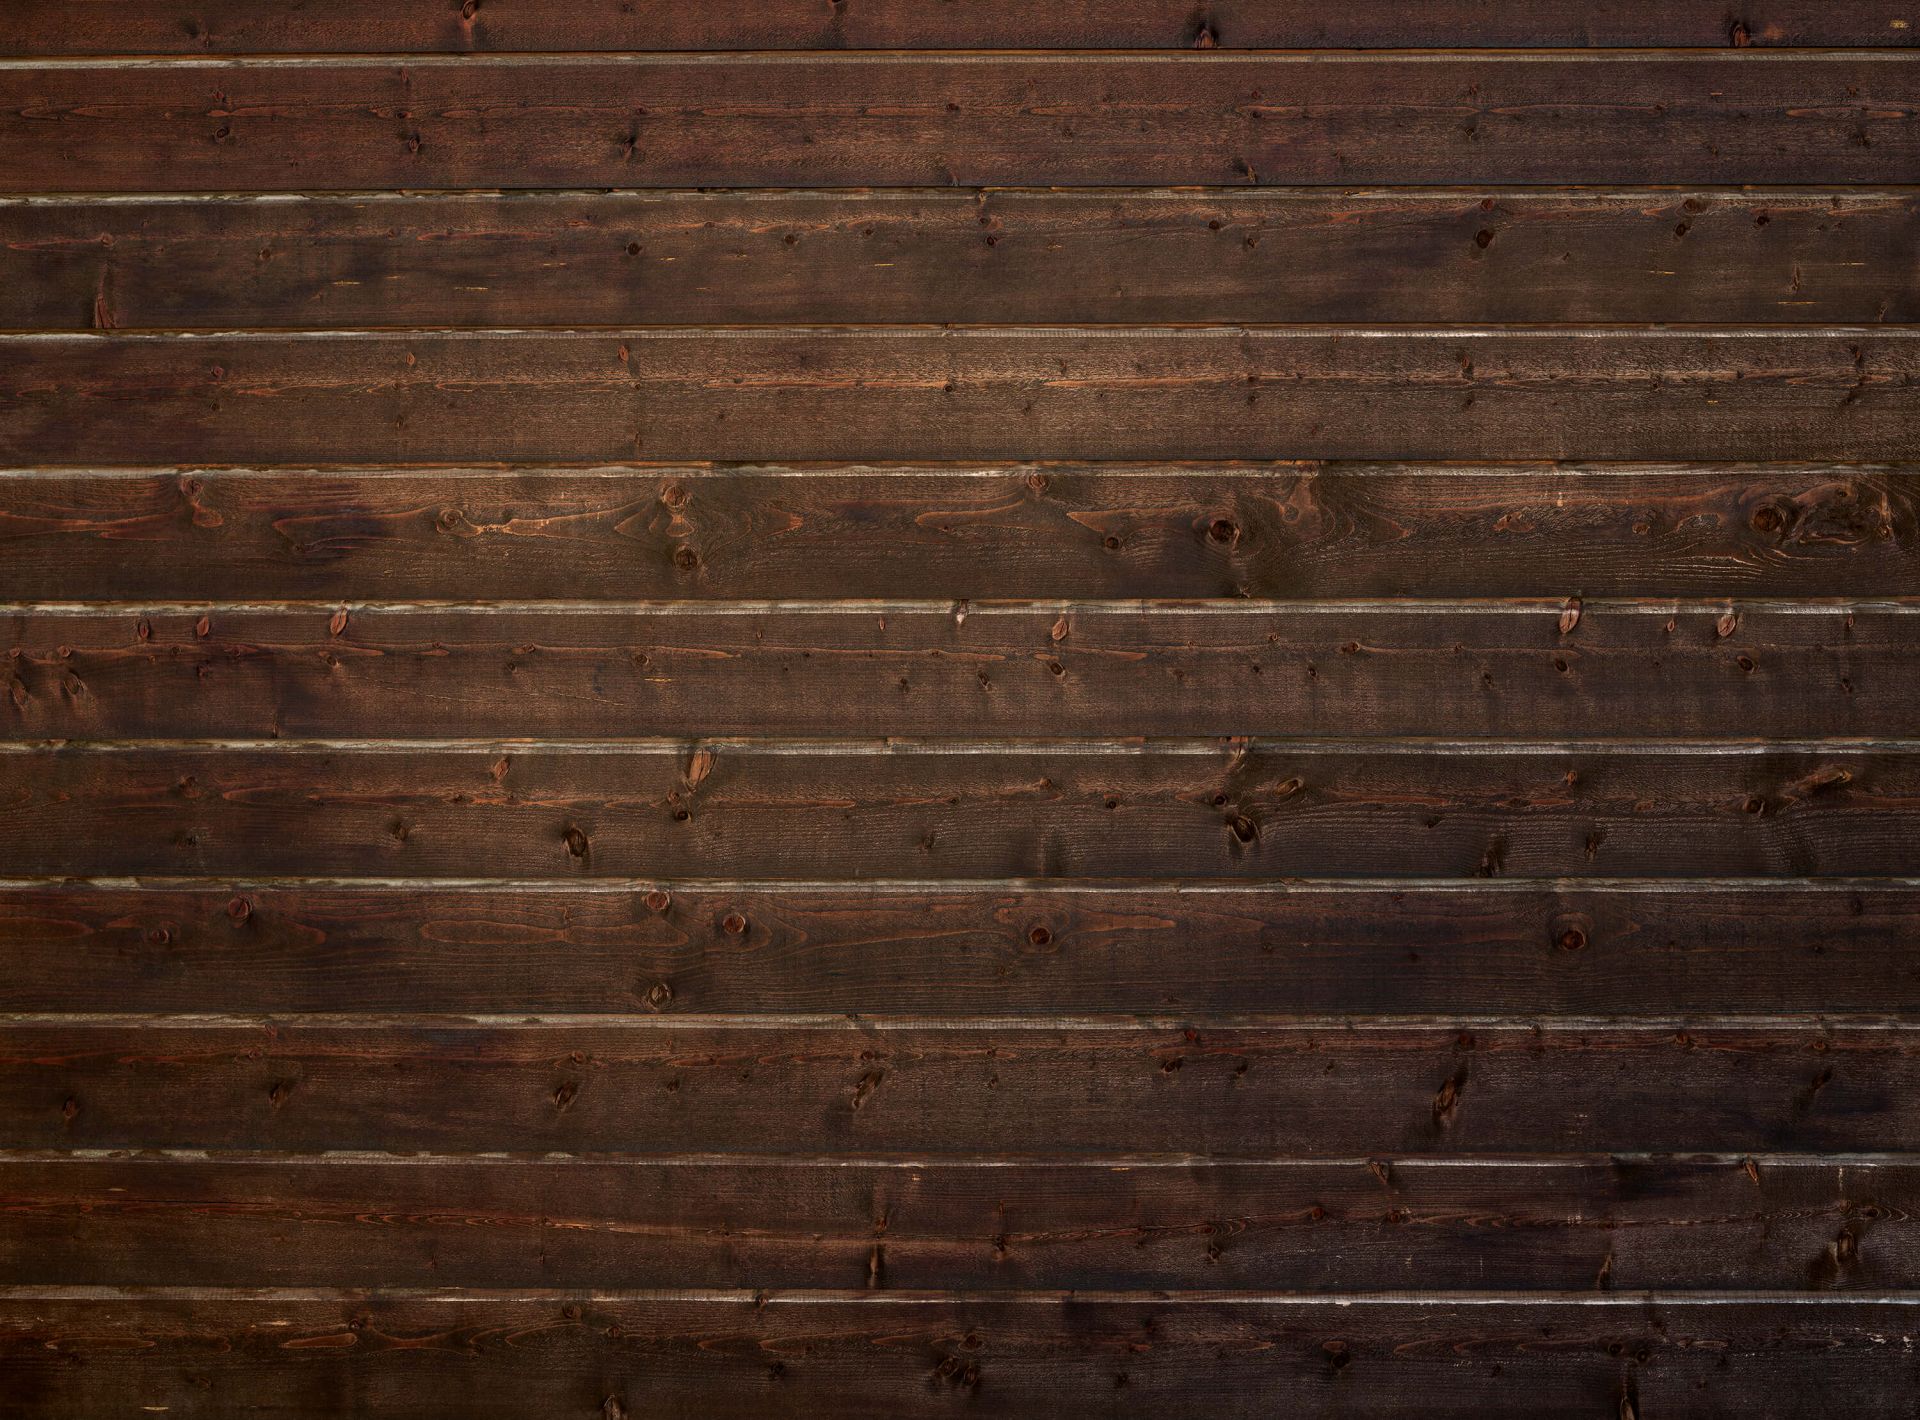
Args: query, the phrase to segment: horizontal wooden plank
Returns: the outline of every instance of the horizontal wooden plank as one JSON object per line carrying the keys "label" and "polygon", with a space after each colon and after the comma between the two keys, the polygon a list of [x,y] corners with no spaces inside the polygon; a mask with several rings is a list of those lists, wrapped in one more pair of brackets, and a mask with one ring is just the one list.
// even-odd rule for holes
{"label": "horizontal wooden plank", "polygon": [[1092,330],[858,328],[174,336],[58,334],[0,336],[0,461],[16,464],[458,461],[1362,458],[1535,458],[1888,461],[1920,456],[1920,327],[1830,331],[1368,330],[1208,327]]}
{"label": "horizontal wooden plank", "polygon": [[1912,950],[1920,893],[1913,885],[1759,883],[1741,886],[1615,884],[1311,885],[1174,890],[1118,887],[688,887],[658,884],[452,886],[246,883],[0,886],[0,1011],[147,1012],[798,1013],[1006,1016],[1174,1011],[1389,1014],[1683,1015],[1697,1013],[1920,1013],[1920,969]]}
{"label": "horizontal wooden plank", "polygon": [[1244,1289],[1256,1291],[1687,1289],[1885,1291],[1914,1275],[1920,1166],[1906,1160],[1838,1163],[1798,1158],[1369,1161],[1228,1163],[1129,1161],[1076,1164],[874,1163],[835,1159],[650,1161],[152,1157],[16,1158],[0,1162],[0,1235],[13,1285],[459,1287],[838,1287],[852,1289]]}
{"label": "horizontal wooden plank", "polygon": [[773,1412],[897,1418],[948,1414],[958,1406],[1007,1414],[1257,1417],[1333,1410],[1408,1420],[1440,1410],[1477,1416],[1763,1414],[1776,1417],[1907,1417],[1920,1366],[1899,1339],[1912,1327],[1912,1300],[1677,1297],[1315,1300],[1306,1298],[1051,1296],[971,1299],[732,1294],[361,1295],[352,1293],[36,1292],[13,1288],[0,1302],[0,1340],[16,1414],[83,1418],[119,1411],[130,1399],[173,1414],[335,1416],[344,1408],[427,1417],[763,1417]]}
{"label": "horizontal wooden plank", "polygon": [[245,0],[152,4],[121,0],[66,0],[60,5],[19,5],[0,12],[0,53],[27,55],[94,54],[675,51],[779,49],[1249,48],[1771,46],[1908,46],[1918,38],[1899,7],[1863,0],[1755,0],[1730,13],[1719,0],[1532,0],[1522,7],[1451,0],[1410,9],[1381,0],[1317,7],[1260,0],[1064,0],[1038,7],[1011,0],[976,0],[964,7],[909,0],[871,0],[826,6],[815,0],[762,0],[751,6],[553,5],[534,0],[476,0],[468,6],[397,6],[374,0],[305,0],[297,10],[267,12]]}
{"label": "horizontal wooden plank", "polygon": [[739,55],[317,60],[27,61],[0,66],[0,192],[531,188],[1587,183],[1891,183],[1920,169],[1920,62],[1905,51],[1740,54],[1725,51],[1619,55],[1552,53],[1097,55]]}
{"label": "horizontal wooden plank", "polygon": [[1326,604],[1301,609],[1251,603],[1001,605],[961,608],[909,603],[607,608],[197,607],[15,611],[0,607],[0,643],[9,646],[0,734],[25,739],[379,738],[401,725],[411,737],[601,739],[730,735],[1011,737],[1292,735],[1546,738],[1899,736],[1915,728],[1913,687],[1920,684],[1920,602],[1887,605],[1600,602]]}
{"label": "horizontal wooden plank", "polygon": [[1243,1158],[1621,1152],[1912,1151],[1920,1141],[1920,1030],[1807,1022],[1646,1024],[1282,1025],[974,1022],[943,1026],[876,1021],[728,1024],[657,1017],[562,1024],[281,1020],[261,1023],[52,1017],[0,1024],[0,1118],[16,1148],[586,1152],[1060,1157],[1121,1152]]}
{"label": "horizontal wooden plank", "polygon": [[745,324],[795,322],[1111,323],[1204,322],[1680,322],[1841,324],[1920,320],[1920,280],[1909,257],[1920,241],[1920,204],[1910,191],[1470,191],[1326,192],[1304,190],[1180,192],[554,193],[214,199],[0,200],[0,242],[12,279],[0,286],[0,327],[23,329]]}
{"label": "horizontal wooden plank", "polygon": [[1920,873],[1920,754],[1842,744],[1518,749],[1425,743],[1274,744],[1239,742],[916,745],[715,742],[603,747],[361,745],[9,749],[0,756],[0,858],[16,876],[151,874],[838,879],[1207,878],[1354,876],[1482,877],[1911,876]]}
{"label": "horizontal wooden plank", "polygon": [[1299,464],[1232,466],[1046,465],[987,468],[613,468],[511,472],[481,469],[13,471],[0,472],[0,598],[17,601],[327,598],[628,599],[883,597],[1920,596],[1920,470],[1909,467],[1622,467]]}

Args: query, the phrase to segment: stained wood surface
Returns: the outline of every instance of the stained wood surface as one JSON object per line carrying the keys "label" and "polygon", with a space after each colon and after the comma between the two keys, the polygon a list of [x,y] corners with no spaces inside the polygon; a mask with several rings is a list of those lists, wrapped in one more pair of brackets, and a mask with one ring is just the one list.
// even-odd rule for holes
{"label": "stained wood surface", "polygon": [[1920,758],[1903,746],[1807,745],[1449,746],[1418,741],[991,744],[688,742],[683,745],[438,747],[391,740],[372,746],[150,744],[117,750],[11,748],[0,756],[0,851],[17,875],[278,874],[470,877],[476,864],[498,864],[521,877],[765,878],[771,880],[1346,876],[1475,877],[1920,876]]}
{"label": "stained wood surface", "polygon": [[1915,1166],[1881,1159],[1842,1165],[1797,1157],[1353,1160],[1228,1163],[1142,1158],[1033,1164],[938,1160],[886,1164],[837,1159],[518,1160],[48,1155],[0,1159],[17,1285],[138,1286],[157,1274],[191,1286],[690,1288],[988,1289],[1333,1291],[1414,1289],[1435,1273],[1470,1275],[1484,1288],[1605,1293],[1659,1287],[1876,1293],[1899,1287],[1915,1266]]}
{"label": "stained wood surface", "polygon": [[1321,192],[1306,190],[530,193],[215,199],[210,201],[46,199],[0,201],[0,235],[23,277],[0,288],[0,328],[73,329],[735,324],[783,322],[1127,323],[1176,322],[1669,322],[1869,324],[1920,317],[1920,280],[1907,257],[1920,238],[1913,192],[1835,189],[1560,191],[1501,190]]}
{"label": "stained wood surface", "polygon": [[1920,40],[1901,7],[1864,0],[1777,0],[1745,4],[1732,19],[1724,5],[1701,0],[1619,0],[1603,7],[1569,0],[1534,0],[1526,5],[1453,0],[1411,8],[1376,0],[1330,8],[1260,0],[1214,0],[1197,8],[1185,0],[1071,0],[1038,8],[1011,0],[975,0],[964,7],[913,0],[869,0],[824,6],[811,0],[763,0],[753,6],[702,8],[646,0],[548,5],[535,0],[475,0],[472,5],[397,6],[372,0],[307,0],[295,10],[267,12],[242,0],[200,0],[192,5],[111,0],[68,0],[57,6],[18,6],[0,16],[0,51],[32,55],[82,54],[322,53],[796,49],[1244,49],[1445,47],[1646,47],[1910,46]]}
{"label": "stained wood surface", "polygon": [[1215,327],[1130,329],[852,327],[763,329],[171,336],[52,334],[1,337],[0,456],[20,464],[432,461],[1357,458],[1368,459],[1913,460],[1920,452],[1915,393],[1920,371],[1920,327],[1832,330],[1344,330]]}
{"label": "stained wood surface", "polygon": [[1920,1148],[1920,1036],[1909,1026],[1846,1026],[1814,1021],[1456,1024],[1023,1023],[895,1024],[880,1020],[726,1022],[646,1016],[577,1023],[442,1019],[232,1022],[179,1019],[17,1019],[0,1027],[0,1113],[17,1148],[646,1154],[652,1152],[1047,1157],[1141,1153],[1237,1158],[1624,1152],[1913,1152]]}
{"label": "stained wood surface", "polygon": [[930,607],[923,603],[671,611],[196,607],[147,611],[0,613],[9,652],[5,724],[17,736],[42,739],[375,738],[397,724],[424,738],[892,735],[998,737],[1243,735],[1505,737],[1897,736],[1916,727],[1914,688],[1920,681],[1920,603],[1733,608],[1729,605],[1571,601],[1515,608],[1512,603],[1326,604],[1298,611],[1183,604]]}
{"label": "stained wood surface", "polygon": [[688,886],[655,882],[282,882],[6,885],[0,892],[0,1010],[253,1013],[652,1014],[855,1013],[950,1018],[1153,1012],[1266,1012],[1274,1015],[1512,1013],[1582,1016],[1683,1016],[1703,1012],[1908,1014],[1920,1008],[1920,970],[1910,939],[1920,888],[1883,882],[1547,883],[1481,879],[1458,883],[1303,883],[1173,888],[1131,885]]}
{"label": "stained wood surface", "polygon": [[1407,1418],[1444,1406],[1492,1416],[1751,1411],[1787,1416],[1902,1413],[1915,1380],[1915,1361],[1887,1339],[1909,1323],[1910,1303],[1900,1298],[1778,1301],[1768,1294],[1720,1302],[1687,1296],[1320,1300],[1201,1293],[1173,1299],[1037,1293],[1022,1298],[888,1302],[863,1294],[670,1293],[390,1294],[370,1298],[351,1292],[47,1291],[17,1288],[0,1300],[0,1328],[16,1394],[41,1414],[92,1415],[128,1396],[198,1415],[284,1404],[289,1382],[317,1400],[431,1416],[522,1416],[528,1413],[754,1417],[775,1409],[867,1416],[944,1414],[960,1403],[1071,1416],[1126,1414],[1250,1417],[1330,1405]]}
{"label": "stained wood surface", "polygon": [[1051,463],[1017,466],[523,469],[20,470],[0,480],[0,594],[13,601],[233,598],[420,599],[725,599],[1111,597],[1221,598],[1458,597],[1909,597],[1920,595],[1920,476],[1912,466],[1365,465],[1301,463],[1213,467]]}
{"label": "stained wood surface", "polygon": [[767,0],[760,4],[79,0],[0,6],[0,1400],[7,1415],[768,1417],[1055,1416],[1911,1416],[1920,1133],[1920,186],[1920,18],[1877,0],[1300,6],[1275,0]]}
{"label": "stained wood surface", "polygon": [[0,191],[302,191],[382,188],[767,187],[1704,183],[1888,183],[1920,165],[1920,58],[1895,51],[1736,51],[1621,54],[1543,52],[1142,55],[919,54],[400,58],[41,62],[0,67]]}

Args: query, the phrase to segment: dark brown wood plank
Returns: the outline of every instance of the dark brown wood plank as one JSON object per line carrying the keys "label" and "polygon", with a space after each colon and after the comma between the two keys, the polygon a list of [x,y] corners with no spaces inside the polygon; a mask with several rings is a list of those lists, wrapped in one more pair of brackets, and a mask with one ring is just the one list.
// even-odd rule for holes
{"label": "dark brown wood plank", "polygon": [[856,327],[828,329],[177,336],[124,334],[0,336],[0,461],[12,464],[496,461],[1130,458],[1556,458],[1900,461],[1920,455],[1920,328],[1782,332],[1582,329],[1394,331],[1211,327],[1092,330]]}
{"label": "dark brown wood plank", "polygon": [[22,739],[377,738],[400,726],[417,738],[908,735],[986,738],[1258,735],[1507,738],[1898,736],[1916,728],[1913,687],[1920,685],[1920,602],[1888,604],[1569,602],[1327,603],[1300,609],[1253,603],[991,605],[957,608],[910,603],[630,608],[227,607],[0,611],[0,641],[9,647],[0,735]]}
{"label": "dark brown wood plank", "polygon": [[1298,322],[1526,323],[1563,321],[1860,324],[1920,319],[1920,279],[1909,256],[1920,243],[1920,206],[1910,190],[1553,191],[1476,190],[1338,193],[1298,190],[1181,192],[539,193],[165,200],[0,200],[0,247],[10,279],[0,285],[0,327],[23,329],[615,325],[819,322],[1089,323]]}
{"label": "dark brown wood plank", "polygon": [[573,52],[603,50],[1157,48],[1638,47],[1910,46],[1917,38],[1902,7],[1867,0],[1754,0],[1731,12],[1718,0],[1532,0],[1524,5],[1455,0],[1412,8],[1376,0],[1334,7],[1251,0],[1070,0],[1038,7],[1015,0],[974,0],[965,6],[928,4],[925,0],[866,0],[828,5],[814,0],[762,0],[750,6],[692,7],[660,2],[544,4],[541,0],[473,0],[473,4],[396,5],[375,0],[306,0],[296,8],[266,9],[243,0],[143,3],[126,0],[64,0],[58,5],[15,5],[0,13],[0,54],[113,54],[463,52]]}
{"label": "dark brown wood plank", "polygon": [[1063,1157],[1127,1152],[1236,1158],[1373,1156],[1391,1179],[1391,1158],[1408,1155],[1628,1152],[1906,1152],[1920,1144],[1920,1030],[1807,1022],[1369,1024],[1350,1021],[1263,1025],[1131,1021],[1046,1025],[987,1019],[949,1025],[767,1020],[741,1025],[646,1016],[588,1023],[279,1020],[256,1023],[182,1019],[16,1018],[0,1026],[0,1114],[19,1148],[581,1152]]}
{"label": "dark brown wood plank", "polygon": [[1746,466],[1066,465],[1005,467],[480,469],[12,471],[0,472],[0,596],[15,601],[247,598],[673,599],[854,597],[1909,596],[1920,595],[1920,473],[1912,467]]}
{"label": "dark brown wood plank", "polygon": [[1284,185],[1901,182],[1920,169],[1920,62],[1906,52],[1552,53],[1097,55],[760,55],[312,60],[32,61],[0,66],[0,191],[297,191],[398,188]]}
{"label": "dark brown wood plank", "polygon": [[0,857],[17,876],[151,874],[838,879],[1259,878],[1310,876],[1522,877],[1903,876],[1920,874],[1920,754],[1844,744],[1515,748],[1415,741],[1335,744],[1238,742],[884,745],[870,742],[698,743],[561,749],[511,744],[455,748],[391,743],[213,748],[190,744],[0,751]]}
{"label": "dark brown wood plank", "polygon": [[1871,883],[1338,885],[1332,884],[1174,889],[1124,886],[696,887],[638,882],[593,886],[243,883],[0,886],[0,1011],[285,1013],[888,1013],[917,1016],[1253,1011],[1288,1015],[1506,1013],[1629,1015],[1920,1012],[1920,964],[1913,951],[1920,887]]}
{"label": "dark brown wood plank", "polygon": [[838,1287],[852,1289],[1243,1289],[1251,1291],[1698,1289],[1876,1292],[1900,1288],[1919,1262],[1920,1165],[1906,1160],[1838,1163],[1790,1156],[1672,1160],[1651,1158],[1227,1163],[1125,1159],[1083,1164],[873,1163],[837,1159],[513,1160],[154,1156],[134,1158],[16,1157],[0,1161],[0,1235],[13,1285],[171,1286],[528,1287]]}
{"label": "dark brown wood plank", "polygon": [[795,1413],[894,1419],[973,1410],[1001,1414],[1251,1417],[1333,1411],[1412,1420],[1441,1411],[1487,1417],[1764,1414],[1783,1418],[1908,1417],[1920,1366],[1900,1341],[1914,1308],[1906,1297],[1771,1300],[1660,1296],[1481,1299],[1059,1296],[901,1301],[855,1294],[392,1294],[9,1291],[0,1300],[0,1344],[16,1414],[85,1418],[116,1412],[130,1399],[186,1416],[250,1413],[326,1417],[350,1410],[428,1417],[653,1416],[702,1420]]}

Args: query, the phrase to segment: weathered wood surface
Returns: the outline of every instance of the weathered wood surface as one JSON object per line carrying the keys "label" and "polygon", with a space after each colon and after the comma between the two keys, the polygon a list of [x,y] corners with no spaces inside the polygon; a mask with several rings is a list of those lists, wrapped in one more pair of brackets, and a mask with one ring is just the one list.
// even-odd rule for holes
{"label": "weathered wood surface", "polygon": [[767,0],[761,4],[75,0],[0,8],[0,1411],[23,1416],[1007,1416],[1914,1416],[1920,1160],[1920,650],[1920,18],[1879,0],[1283,4],[1281,0]]}
{"label": "weathered wood surface", "polygon": [[163,1275],[171,1285],[526,1288],[791,1287],[867,1289],[1242,1289],[1253,1292],[1422,1290],[1437,1277],[1468,1278],[1476,1289],[1573,1291],[1662,1288],[1880,1293],[1903,1286],[1920,1260],[1914,1222],[1920,1167],[1880,1160],[1842,1164],[1788,1156],[1673,1160],[1648,1158],[1213,1163],[1148,1159],[1024,1164],[972,1161],[859,1162],[839,1158],[524,1160],[52,1155],[0,1158],[0,1191],[14,1285],[143,1286]]}
{"label": "weathered wood surface", "polygon": [[399,1021],[17,1018],[0,1027],[0,1118],[16,1148],[448,1152],[714,1153],[1050,1157],[1136,1153],[1240,1158],[1623,1152],[1920,1152],[1920,1031],[1819,1021],[1465,1024],[1148,1022],[1046,1024],[981,1019],[942,1025],[877,1020],[729,1023],[647,1016],[564,1024],[415,1018]]}
{"label": "weathered wood surface", "polygon": [[1907,748],[1827,744],[1529,746],[1354,741],[1340,744],[1239,741],[901,744],[737,741],[566,748],[508,744],[452,748],[393,739],[373,744],[210,747],[198,743],[0,752],[0,854],[15,875],[317,875],[585,877],[835,879],[1462,877],[1920,876],[1920,757]]}
{"label": "weathered wood surface", "polygon": [[525,469],[19,470],[0,477],[0,595],[10,601],[249,599],[703,599],[1123,597],[1908,597],[1920,595],[1920,472],[1909,466],[1364,465],[1299,463],[1229,466],[1048,464],[1020,466]]}
{"label": "weathered wood surface", "polygon": [[1374,0],[1331,7],[1262,0],[1066,0],[1038,7],[1018,0],[973,0],[964,6],[901,0],[824,4],[817,0],[761,0],[754,5],[691,7],[657,0],[588,0],[563,6],[527,0],[398,5],[375,0],[306,0],[296,8],[265,9],[246,0],[146,3],[127,0],[64,0],[59,4],[20,4],[0,12],[0,53],[47,55],[258,53],[721,51],[747,49],[1213,49],[1463,47],[1658,47],[1910,46],[1920,40],[1903,7],[1865,0],[1756,0],[1730,12],[1719,0],[1531,0],[1525,4],[1454,0],[1411,7]]}
{"label": "weathered wood surface", "polygon": [[13,279],[0,286],[0,328],[59,329],[739,324],[788,322],[1121,323],[1178,322],[1492,323],[1541,321],[1862,324],[1920,319],[1920,278],[1908,256],[1920,242],[1920,213],[1911,189],[1545,191],[1510,189],[1446,191],[1042,191],[541,193],[166,200],[17,199],[0,201],[0,246]]}
{"label": "weathered wood surface", "polygon": [[274,1013],[845,1013],[919,1016],[1262,1012],[1276,1015],[1510,1013],[1628,1017],[1920,1012],[1920,966],[1911,944],[1920,888],[1890,883],[1550,884],[1479,880],[1455,884],[1290,884],[1176,889],[1134,886],[690,886],[655,883],[299,883],[11,885],[0,888],[0,1011]]}
{"label": "weathered wood surface", "polygon": [[475,188],[1505,184],[1890,183],[1920,167],[1920,57],[1897,51],[1715,52],[1125,55],[619,55],[468,59],[462,57],[38,62],[0,66],[0,191],[274,191]]}
{"label": "weathered wood surface", "polygon": [[37,1415],[91,1418],[132,1400],[187,1416],[250,1412],[319,1417],[353,1410],[435,1417],[761,1417],[771,1412],[860,1417],[943,1416],[959,1406],[1005,1414],[1250,1418],[1336,1410],[1413,1420],[1440,1409],[1486,1417],[1763,1413],[1781,1417],[1907,1417],[1920,1367],[1899,1340],[1911,1326],[1911,1300],[1619,1295],[1611,1298],[1314,1299],[1203,1293],[1176,1298],[1045,1293],[967,1300],[924,1294],[909,1304],[861,1293],[440,1293],[13,1290],[0,1296],[0,1335],[11,1397]]}
{"label": "weathered wood surface", "polygon": [[7,645],[0,733],[24,739],[378,738],[399,725],[418,738],[789,736],[1105,737],[1222,735],[1511,738],[1896,737],[1920,727],[1920,604],[1583,603],[1577,599],[1537,603],[1330,603],[1300,610],[1264,604],[859,605],[529,609],[312,606],[268,611],[215,606],[0,613],[0,644]]}
{"label": "weathered wood surface", "polygon": [[1366,459],[1913,460],[1920,452],[1920,327],[1788,331],[1211,328],[889,328],[210,335],[54,334],[0,336],[0,458],[15,464],[464,461],[1359,458]]}

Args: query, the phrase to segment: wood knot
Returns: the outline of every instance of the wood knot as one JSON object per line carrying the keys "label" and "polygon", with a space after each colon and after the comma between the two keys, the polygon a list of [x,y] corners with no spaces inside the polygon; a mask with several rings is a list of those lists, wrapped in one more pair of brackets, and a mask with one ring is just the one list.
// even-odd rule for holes
{"label": "wood knot", "polygon": [[662,913],[666,911],[671,902],[670,894],[661,889],[654,889],[646,894],[644,901],[646,908],[655,913]]}
{"label": "wood knot", "polygon": [[236,895],[230,899],[226,907],[226,913],[233,925],[240,925],[249,920],[253,909],[247,897]]}
{"label": "wood knot", "polygon": [[1049,929],[1044,925],[1036,925],[1029,932],[1028,939],[1031,944],[1037,947],[1047,946],[1052,940],[1052,935]]}
{"label": "wood knot", "polygon": [[728,933],[738,935],[746,932],[748,925],[746,917],[736,911],[728,914],[722,919],[721,926]]}
{"label": "wood knot", "polygon": [[585,858],[589,850],[590,844],[588,836],[576,826],[569,826],[564,833],[564,841],[568,853],[575,858]]}
{"label": "wood knot", "polygon": [[1208,526],[1207,533],[1209,539],[1217,544],[1227,545],[1236,542],[1239,535],[1239,527],[1229,519],[1223,517],[1214,519]]}
{"label": "wood knot", "polygon": [[674,993],[670,985],[664,980],[653,984],[646,993],[645,999],[647,1004],[656,1011],[664,1009],[673,999]]}

